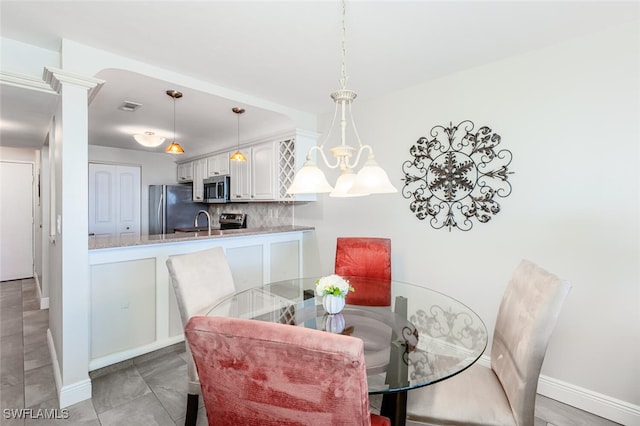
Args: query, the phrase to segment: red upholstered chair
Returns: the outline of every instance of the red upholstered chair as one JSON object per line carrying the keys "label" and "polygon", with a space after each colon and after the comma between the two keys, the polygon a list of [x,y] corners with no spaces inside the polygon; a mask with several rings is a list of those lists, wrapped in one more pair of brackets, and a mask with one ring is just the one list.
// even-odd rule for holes
{"label": "red upholstered chair", "polygon": [[245,319],[222,317],[192,317],[187,324],[185,332],[198,372],[209,425],[274,425],[390,425],[389,419],[370,413],[364,357],[363,341],[358,338],[301,327]]}
{"label": "red upholstered chair", "polygon": [[347,293],[346,302],[350,304],[374,306],[389,306],[391,302],[390,282],[391,278],[391,240],[386,238],[356,237],[342,237],[337,239],[334,274],[344,276],[378,278],[376,281],[362,282],[355,277],[349,281],[356,291]]}

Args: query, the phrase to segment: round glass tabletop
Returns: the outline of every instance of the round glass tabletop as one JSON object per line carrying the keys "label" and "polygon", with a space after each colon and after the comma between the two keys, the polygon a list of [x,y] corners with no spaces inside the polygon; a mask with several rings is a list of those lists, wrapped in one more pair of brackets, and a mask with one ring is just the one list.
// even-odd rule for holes
{"label": "round glass tabletop", "polygon": [[400,282],[357,277],[343,277],[357,284],[355,292],[390,291],[390,297],[376,298],[385,301],[386,306],[374,306],[347,304],[339,314],[329,315],[324,310],[321,297],[315,295],[315,284],[318,278],[303,278],[280,281],[238,292],[224,299],[210,310],[207,315],[238,317],[307,327],[330,332],[346,334],[363,339],[364,344],[369,394],[381,394],[404,391],[438,382],[459,373],[477,361],[487,346],[487,329],[480,317],[467,306],[445,294],[419,286]]}

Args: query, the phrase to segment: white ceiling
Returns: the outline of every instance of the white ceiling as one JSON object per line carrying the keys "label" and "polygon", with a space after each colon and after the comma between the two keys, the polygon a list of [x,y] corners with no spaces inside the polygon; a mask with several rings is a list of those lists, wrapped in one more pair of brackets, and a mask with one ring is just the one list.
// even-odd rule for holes
{"label": "white ceiling", "polygon": [[[0,1],[0,36],[56,51],[64,38],[187,75],[223,87],[309,113],[327,113],[334,107],[328,95],[338,87],[341,65],[341,3],[337,1],[78,1]],[[640,19],[640,2],[586,1],[355,1],[348,1],[346,15],[347,86],[360,94],[353,107],[356,118],[358,100],[381,96],[388,92],[592,32],[627,21]],[[105,70],[97,76],[107,81],[90,105],[89,143],[150,150],[136,145],[130,134],[148,129],[171,139],[173,135],[173,99],[165,94],[167,89],[182,89],[169,82],[161,82],[126,71]],[[233,144],[237,137],[237,122],[231,108],[240,104],[248,110],[240,119],[241,139],[245,140],[292,126],[286,117],[226,99],[184,90],[185,97],[176,101],[177,140],[191,153],[215,149],[216,143]],[[1,115],[0,146],[37,146],[42,143],[53,103],[50,95],[4,85],[0,86]],[[125,100],[144,104],[136,113],[124,113],[116,108]]]}

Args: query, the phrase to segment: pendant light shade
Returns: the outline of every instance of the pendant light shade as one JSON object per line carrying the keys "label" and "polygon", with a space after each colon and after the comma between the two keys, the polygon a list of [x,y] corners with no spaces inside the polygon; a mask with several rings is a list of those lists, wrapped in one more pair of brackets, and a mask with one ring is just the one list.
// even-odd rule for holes
{"label": "pendant light shade", "polygon": [[[363,196],[371,194],[390,193],[397,192],[396,188],[392,185],[386,173],[376,162],[373,155],[373,148],[369,145],[362,144],[356,128],[351,109],[351,105],[357,96],[355,92],[346,88],[346,28],[345,24],[346,4],[343,0],[342,5],[342,65],[340,83],[340,88],[331,94],[335,107],[332,123],[321,145],[314,146],[309,150],[306,161],[303,166],[296,174],[292,183],[286,192],[290,194],[320,193],[329,192],[331,197],[348,197]],[[340,145],[329,149],[335,160],[330,162],[324,152],[324,146],[331,135],[338,113],[340,109]],[[318,151],[318,164],[322,160],[326,167],[333,169],[339,168],[341,172],[334,189],[330,185],[321,169],[317,166],[311,155],[314,151]],[[348,122],[359,146],[353,147],[347,144],[346,139]],[[355,174],[354,170],[358,165],[363,154],[367,154],[367,159],[359,172]]]}
{"label": "pendant light shade", "polygon": [[235,161],[246,162],[247,160],[246,156],[241,152],[239,148],[240,132],[240,115],[244,113],[245,109],[237,107],[231,109],[237,116],[237,150],[231,155],[230,160]]}
{"label": "pendant light shade", "polygon": [[140,144],[147,147],[156,147],[162,144],[165,140],[165,138],[157,135],[153,132],[148,131],[142,134],[137,134],[133,135],[134,139]]}
{"label": "pendant light shade", "polygon": [[183,154],[184,150],[181,146],[181,145],[174,141],[168,146],[165,150],[166,153],[175,154]]}
{"label": "pendant light shade", "polygon": [[176,99],[180,98],[184,95],[180,92],[175,90],[167,90],[166,94],[173,98],[173,123],[174,137],[172,142],[165,150],[166,153],[175,154],[182,154],[186,151],[176,142],[175,133],[176,126],[175,121],[176,123],[175,103]]}

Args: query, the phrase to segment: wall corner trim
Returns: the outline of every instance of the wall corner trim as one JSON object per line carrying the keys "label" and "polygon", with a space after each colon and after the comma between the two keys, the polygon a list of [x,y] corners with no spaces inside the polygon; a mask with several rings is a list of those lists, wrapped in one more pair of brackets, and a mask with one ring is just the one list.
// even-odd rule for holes
{"label": "wall corner trim", "polygon": [[47,330],[47,340],[54,372],[54,377],[59,403],[59,408],[64,408],[85,400],[92,398],[92,386],[90,378],[85,379],[67,386],[62,386],[62,379],[52,334],[49,328]]}

